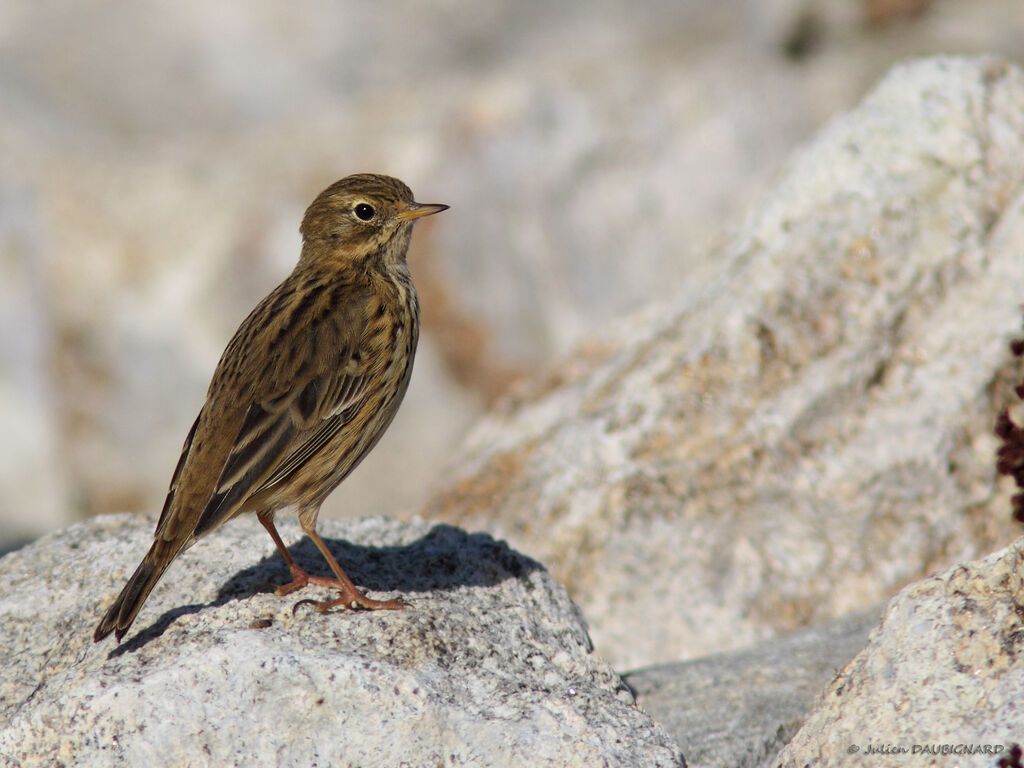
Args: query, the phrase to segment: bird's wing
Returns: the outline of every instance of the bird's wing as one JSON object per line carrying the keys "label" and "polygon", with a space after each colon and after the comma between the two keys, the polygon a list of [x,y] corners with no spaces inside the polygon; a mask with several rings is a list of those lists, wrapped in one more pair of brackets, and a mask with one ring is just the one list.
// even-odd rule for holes
{"label": "bird's wing", "polygon": [[360,364],[352,373],[316,374],[287,393],[251,404],[214,490],[194,529],[194,535],[198,537],[218,526],[235,513],[239,504],[255,493],[278,482],[300,466],[327,443],[350,419],[361,403],[365,388],[365,380]]}
{"label": "bird's wing", "polygon": [[193,529],[194,536],[199,537],[217,527],[236,513],[240,505],[257,492],[286,477],[329,441],[353,416],[365,395],[367,362],[360,349],[363,333],[362,306],[356,301],[341,322],[328,323],[308,332],[302,354],[295,356],[294,365],[276,370],[277,380],[261,379],[262,391],[248,407],[206,504]]}
{"label": "bird's wing", "polygon": [[360,372],[359,374],[335,377],[334,381],[327,384],[334,390],[320,401],[325,404],[320,410],[320,419],[290,447],[288,454],[277,466],[273,472],[262,484],[259,490],[264,490],[284,480],[301,467],[312,457],[332,441],[335,436],[350,422],[363,403],[366,395],[366,377]]}
{"label": "bird's wing", "polygon": [[291,456],[308,457],[310,448],[327,441],[336,428],[335,416],[352,416],[351,404],[364,397],[364,379],[371,356],[365,350],[369,289],[358,276],[347,280],[336,275],[329,282],[297,278],[295,273],[264,299],[237,330],[215,370],[206,401],[186,440],[155,535],[177,551],[232,517],[266,483],[284,461],[292,468]]}

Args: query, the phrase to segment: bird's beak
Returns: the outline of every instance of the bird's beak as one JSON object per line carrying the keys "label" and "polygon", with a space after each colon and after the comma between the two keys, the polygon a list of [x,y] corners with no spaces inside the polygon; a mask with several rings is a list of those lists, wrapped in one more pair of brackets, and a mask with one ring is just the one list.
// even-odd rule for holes
{"label": "bird's beak", "polygon": [[409,221],[439,213],[449,208],[449,205],[439,204],[425,204],[413,202],[397,214],[397,218],[402,220]]}

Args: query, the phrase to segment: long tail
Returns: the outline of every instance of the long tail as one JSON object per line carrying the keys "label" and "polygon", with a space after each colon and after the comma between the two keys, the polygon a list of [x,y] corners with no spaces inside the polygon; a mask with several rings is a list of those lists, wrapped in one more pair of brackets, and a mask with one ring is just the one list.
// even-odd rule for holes
{"label": "long tail", "polygon": [[94,642],[98,642],[113,632],[119,642],[132,624],[149,594],[178,552],[168,553],[166,543],[157,541],[153,545],[119,595],[103,617],[94,633]]}

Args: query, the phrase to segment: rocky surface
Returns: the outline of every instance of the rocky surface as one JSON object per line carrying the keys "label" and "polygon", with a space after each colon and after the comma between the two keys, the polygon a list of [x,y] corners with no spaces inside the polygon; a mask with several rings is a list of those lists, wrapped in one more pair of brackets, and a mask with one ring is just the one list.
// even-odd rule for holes
{"label": "rocky surface", "polygon": [[[679,766],[685,764],[674,741],[640,709],[611,667],[593,655],[580,612],[541,566],[486,536],[426,522],[399,523],[379,518],[320,525],[335,554],[358,583],[378,593],[400,593],[415,603],[401,612],[318,614],[300,600],[329,594],[318,587],[282,599],[264,590],[287,579],[287,569],[256,520],[236,520],[180,557],[155,590],[123,644],[91,642],[93,626],[149,544],[153,521],[125,515],[102,517],[52,535],[0,559],[0,652],[6,660],[0,672],[0,753],[5,764],[22,766],[245,765],[249,766],[482,765],[505,766]],[[325,570],[307,540],[292,550],[314,572]],[[301,537],[296,525],[288,522],[281,530],[286,543]]]}
{"label": "rocky surface", "polygon": [[791,161],[785,173],[722,256],[728,263],[719,277],[604,333],[508,399],[473,430],[425,516],[492,531],[549,566],[584,608],[598,649],[622,669],[737,647],[876,603],[937,566],[975,556],[1012,539],[1018,529],[1009,521],[1006,487],[996,484],[993,426],[1018,371],[1007,342],[1017,331],[1024,269],[1024,73],[1002,60],[928,59],[898,67],[851,113],[834,121]]}
{"label": "rocky surface", "polygon": [[419,227],[410,261],[423,297],[425,336],[407,402],[382,444],[327,506],[326,514],[408,514],[415,511],[469,422],[516,374],[533,370],[616,315],[711,280],[723,264],[712,245],[727,236],[791,150],[839,110],[850,107],[895,60],[928,52],[996,52],[1019,57],[1024,25],[1016,0],[935,0],[924,14],[883,27],[864,24],[863,3],[846,0],[691,0],[631,6],[578,0],[459,4],[280,3],[257,0],[229,7],[191,0],[170,4],[85,0],[70,7],[9,0],[0,7],[0,157],[0,515],[0,538],[38,535],[91,512],[158,510],[185,431],[194,417],[217,357],[238,322],[295,262],[301,209],[331,180],[356,169],[397,174],[421,194],[454,205],[444,220]]}
{"label": "rocky surface", "polygon": [[826,685],[867,644],[869,632],[877,625],[882,608],[875,608],[796,632],[791,635],[727,653],[715,654],[692,661],[652,666],[623,675],[625,681],[635,693],[639,705],[652,715],[679,743],[691,768],[767,768],[783,746],[789,741],[812,710]]}
{"label": "rocky surface", "polygon": [[832,681],[816,709],[773,764],[786,768],[802,768],[877,765],[955,765],[961,768],[991,768],[997,763],[994,754],[1021,741],[1024,730],[1024,566],[1023,539],[1004,550],[977,561],[962,564],[907,587],[888,604],[880,627],[872,633],[868,646]]}

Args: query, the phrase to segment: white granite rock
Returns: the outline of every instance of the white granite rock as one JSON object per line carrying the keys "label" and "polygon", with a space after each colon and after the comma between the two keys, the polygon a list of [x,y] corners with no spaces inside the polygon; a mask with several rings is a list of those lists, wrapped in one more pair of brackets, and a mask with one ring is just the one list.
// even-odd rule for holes
{"label": "white granite rock", "polygon": [[[288,579],[287,571],[262,528],[252,519],[235,520],[179,557],[151,596],[123,644],[91,642],[92,627],[149,545],[153,521],[125,515],[101,517],[46,537],[0,560],[0,655],[0,763],[21,766],[314,766],[680,766],[684,760],[671,738],[633,703],[632,696],[609,666],[591,653],[585,625],[577,608],[541,566],[487,536],[422,522],[399,523],[382,518],[320,524],[332,550],[356,582],[378,594],[402,594],[414,604],[401,612],[319,614],[300,601],[330,594],[316,587],[282,598],[262,590]],[[292,549],[298,561],[314,572],[327,572],[309,540]],[[281,531],[287,543],[300,537],[297,524],[287,522]]]}
{"label": "white granite rock", "polygon": [[1018,364],[1006,345],[1018,329],[1024,274],[1024,72],[1000,60],[939,58],[900,65],[851,113],[837,119],[793,158],[783,176],[722,256],[729,264],[720,276],[595,337],[574,356],[543,373],[474,428],[425,516],[494,531],[551,568],[585,610],[598,649],[622,669],[742,646],[878,602],[938,565],[965,559],[1009,541],[1015,532],[994,468],[994,416],[1008,397]]}
{"label": "white granite rock", "polygon": [[984,559],[956,566],[907,587],[890,601],[880,626],[872,632],[868,646],[836,676],[801,729],[772,764],[785,768],[808,768],[877,765],[923,765],[994,768],[997,754],[1024,739],[1024,615],[1024,539]]}

